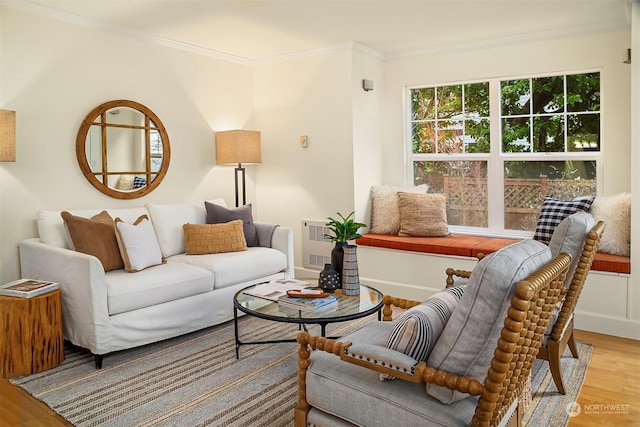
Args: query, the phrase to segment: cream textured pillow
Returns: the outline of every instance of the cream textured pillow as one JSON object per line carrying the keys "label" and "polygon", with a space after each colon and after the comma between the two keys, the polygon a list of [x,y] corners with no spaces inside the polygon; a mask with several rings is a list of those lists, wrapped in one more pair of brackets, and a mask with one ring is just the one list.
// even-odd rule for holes
{"label": "cream textured pillow", "polygon": [[625,256],[630,256],[630,240],[631,236],[630,227],[631,203],[631,194],[627,193],[620,193],[620,194],[609,196],[597,196],[590,208],[590,212],[597,221],[604,221],[606,225],[603,235],[598,247],[598,251],[613,254]]}
{"label": "cream textured pillow", "polygon": [[417,236],[430,237],[445,236],[450,235],[446,215],[446,197],[442,194],[418,194],[399,192],[397,194],[400,213],[400,227],[399,236]]}
{"label": "cream textured pillow", "polygon": [[133,224],[128,224],[124,222],[119,218],[115,219],[116,236],[121,255],[124,262],[124,267],[125,271],[130,273],[137,272],[151,266],[158,265],[164,263],[158,242],[152,225],[147,216],[142,214]]}
{"label": "cream textured pillow", "polygon": [[400,213],[398,203],[397,193],[400,191],[408,193],[417,193],[426,194],[429,185],[423,184],[413,187],[379,186],[372,186],[370,191],[371,203],[371,225],[370,232],[378,234],[397,234],[400,228]]}
{"label": "cream textured pillow", "polygon": [[195,255],[242,251],[247,250],[247,246],[243,230],[243,224],[242,220],[234,220],[226,223],[214,224],[184,224],[183,228],[184,232],[185,249],[186,255]]}

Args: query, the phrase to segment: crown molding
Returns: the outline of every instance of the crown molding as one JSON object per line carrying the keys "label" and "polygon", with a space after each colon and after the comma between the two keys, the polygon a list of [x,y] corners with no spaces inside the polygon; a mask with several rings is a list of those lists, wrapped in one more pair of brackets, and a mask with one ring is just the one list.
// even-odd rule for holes
{"label": "crown molding", "polygon": [[[26,0],[0,0],[1,5],[70,24],[98,29],[119,34],[164,46],[247,66],[256,67],[342,52],[347,50],[358,51],[376,58],[384,62],[400,59],[437,56],[449,53],[468,51],[539,41],[590,35],[627,29],[631,27],[630,19],[620,22],[614,22],[591,26],[577,27],[510,37],[480,40],[467,43],[442,45],[437,47],[397,53],[385,54],[357,42],[348,42],[332,46],[259,59],[250,59],[191,44],[152,35],[123,26],[111,24],[61,11]],[[631,2],[640,0],[629,0]]]}
{"label": "crown molding", "polygon": [[385,55],[383,60],[387,61],[399,59],[406,59],[414,57],[426,57],[437,56],[450,53],[497,47],[541,41],[592,35],[628,29],[631,27],[630,22],[614,22],[593,26],[577,27],[551,31],[499,38],[482,40],[466,43],[445,45],[439,47]]}

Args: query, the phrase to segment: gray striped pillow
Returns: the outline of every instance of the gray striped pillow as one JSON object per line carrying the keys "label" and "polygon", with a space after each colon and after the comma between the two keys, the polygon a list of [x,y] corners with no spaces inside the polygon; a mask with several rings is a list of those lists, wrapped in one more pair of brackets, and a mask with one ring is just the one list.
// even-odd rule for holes
{"label": "gray striped pillow", "polygon": [[[396,319],[395,324],[388,339],[387,348],[401,352],[411,357],[417,361],[425,361],[438,339],[457,304],[463,294],[466,285],[446,289],[433,295],[423,303],[409,309]],[[394,379],[383,374],[380,379]]]}

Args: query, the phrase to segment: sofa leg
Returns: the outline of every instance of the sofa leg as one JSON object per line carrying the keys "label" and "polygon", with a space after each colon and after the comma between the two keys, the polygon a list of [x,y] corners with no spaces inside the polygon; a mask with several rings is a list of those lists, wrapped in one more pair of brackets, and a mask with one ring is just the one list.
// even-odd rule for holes
{"label": "sofa leg", "polygon": [[95,359],[95,367],[96,369],[100,369],[102,368],[103,360],[104,356],[102,355],[94,355]]}

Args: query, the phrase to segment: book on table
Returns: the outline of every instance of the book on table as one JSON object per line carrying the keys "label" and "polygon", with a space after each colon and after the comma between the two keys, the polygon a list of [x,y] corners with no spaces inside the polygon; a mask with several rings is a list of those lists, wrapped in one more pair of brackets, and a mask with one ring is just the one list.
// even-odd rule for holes
{"label": "book on table", "polygon": [[279,298],[287,295],[287,291],[294,290],[302,290],[317,287],[313,284],[302,280],[294,279],[278,279],[266,283],[262,283],[244,291],[244,293],[273,301],[278,301]]}
{"label": "book on table", "polygon": [[11,296],[25,298],[30,298],[50,292],[59,288],[59,284],[55,282],[37,280],[33,279],[20,279],[0,286],[0,295]]}
{"label": "book on table", "polygon": [[331,295],[323,298],[301,297],[290,297],[286,295],[278,298],[278,303],[284,306],[301,310],[316,312],[328,309],[337,304],[338,301],[335,295]]}

